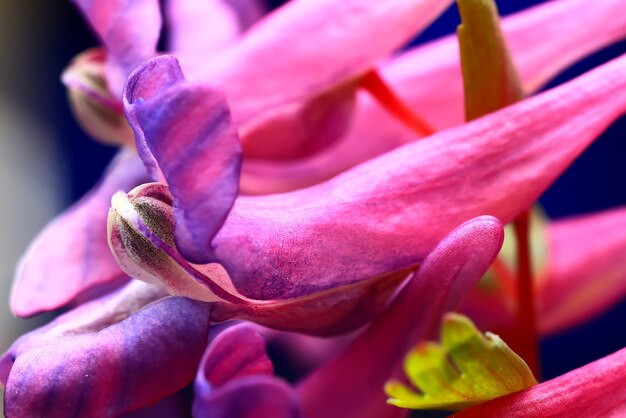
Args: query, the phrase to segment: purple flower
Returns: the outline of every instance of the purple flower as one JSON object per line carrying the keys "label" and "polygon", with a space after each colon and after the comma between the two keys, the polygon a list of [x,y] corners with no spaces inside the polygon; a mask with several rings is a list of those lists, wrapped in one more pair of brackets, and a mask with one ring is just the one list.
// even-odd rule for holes
{"label": "purple flower", "polygon": [[[388,59],[448,5],[431,0],[365,1],[296,0],[261,19],[262,8],[245,8],[237,1],[169,2],[167,11],[172,23],[171,55],[156,56],[162,17],[157,0],[103,2],[75,0],[104,44],[104,51],[83,54],[64,75],[79,116],[94,104],[114,121],[109,125],[93,113],[83,114],[83,123],[93,135],[125,146],[98,188],[44,231],[22,261],[12,299],[12,310],[23,316],[90,299],[42,328],[21,337],[0,359],[0,379],[5,385],[8,416],[115,416],[151,405],[183,389],[196,376],[195,416],[374,417],[401,416],[403,412],[386,404],[382,385],[391,376],[400,376],[402,357],[416,342],[433,336],[443,313],[455,308],[491,265],[503,242],[502,225],[521,215],[597,136],[626,111],[626,57],[620,57],[568,83],[462,125],[457,52],[450,38]],[[559,0],[510,18],[504,24],[528,94],[538,89],[554,74],[578,58],[625,35],[626,25],[617,16],[621,6],[616,0],[603,0],[592,6],[582,1]],[[617,258],[624,241],[618,236],[596,252],[609,259],[598,270],[578,272],[558,256],[575,251],[567,237],[588,235],[621,217],[595,219],[591,227],[574,223],[553,230],[554,248],[542,301],[546,332],[575,323],[611,302],[605,291],[595,294],[586,312],[571,311],[562,288],[583,289],[596,274],[622,270]],[[292,387],[274,376],[258,327],[242,323],[210,338],[212,324],[242,319],[277,330],[329,336],[364,328],[341,353]],[[423,115],[410,115],[380,81],[376,67],[391,86],[404,92],[407,106],[425,110]],[[560,33],[575,27],[582,14],[598,36],[564,37]],[[213,14],[221,29],[199,36],[203,16]],[[550,34],[553,21],[559,34],[537,52],[530,47]],[[472,305],[471,294],[464,307],[489,319],[490,312]],[[118,125],[122,109],[135,138]],[[411,116],[419,134],[402,126]],[[556,54],[572,45],[572,55]],[[623,286],[623,274],[611,282]]]}
{"label": "purple flower", "polygon": [[[259,15],[258,8],[244,18],[237,2],[206,2],[206,9],[198,10],[194,2],[169,2],[167,12],[171,19],[173,37],[170,48],[186,61],[196,42],[217,42],[218,46],[196,46],[200,50],[218,57],[236,55],[243,61],[239,63],[233,58],[219,58],[244,72],[255,67],[267,83],[279,83],[287,77],[282,73],[263,71],[259,63],[270,61],[276,44],[287,50],[299,51],[304,39],[315,39],[318,47],[304,55],[287,53],[283,71],[288,74],[298,66],[307,66],[312,62],[324,62],[339,78],[313,72],[297,73],[304,96],[269,108],[259,105],[259,116],[238,125],[245,156],[241,184],[243,192],[258,193],[296,188],[326,179],[351,166],[418,138],[416,133],[408,131],[363,92],[358,92],[355,111],[345,98],[357,92],[359,75],[404,40],[389,40],[389,49],[354,62],[349,72],[338,71],[348,61],[321,61],[321,55],[340,48],[332,37],[346,38],[345,43],[370,35],[371,26],[396,26],[379,8],[355,21],[356,27],[337,33],[331,18],[315,20],[315,27],[298,24],[312,17],[312,11],[295,2],[267,17],[249,33],[238,35]],[[76,299],[85,299],[124,282],[126,277],[109,254],[103,218],[114,190],[127,191],[149,179],[137,159],[127,153],[114,162],[106,179],[69,212],[51,224],[31,246],[18,271],[11,304],[16,315],[27,316],[62,306]],[[561,69],[580,57],[623,36],[625,26],[619,19],[620,1],[607,0],[591,6],[585,1],[563,0],[546,4],[503,20],[503,25],[528,93],[535,90]],[[460,123],[462,115],[462,90],[456,46],[453,39],[447,39],[405,53],[382,65],[382,76],[434,127],[441,129]],[[102,63],[99,78],[105,77],[110,66],[127,74],[147,56],[154,54],[161,23],[155,1],[123,2],[98,2],[80,1],[80,6],[107,48],[107,61]],[[107,83],[116,94],[106,93],[80,81],[81,62],[64,76],[72,91],[79,91],[100,103],[119,102],[111,110],[121,109],[121,84],[111,79]],[[225,75],[229,82],[207,76],[205,81],[222,84],[237,121],[256,96],[228,92],[251,82]],[[191,36],[189,31],[205,12],[212,16],[227,16],[223,34],[215,33],[205,24],[206,36]],[[407,32],[414,33],[427,23],[398,10],[411,27]],[[317,13],[341,14],[342,6],[336,9],[321,2],[311,2]],[[440,6],[416,1],[416,7],[431,10],[425,16],[432,18]],[[130,20],[142,22],[142,31],[135,33],[124,24]],[[215,60],[197,60],[187,66],[192,73],[205,61],[214,66]],[[268,53],[246,69],[241,67],[259,53]],[[62,286],[48,277],[51,270],[64,278]],[[282,85],[275,94],[296,94]],[[337,128],[353,118],[351,129]],[[470,217],[459,217],[451,227]],[[87,60],[90,69],[95,65],[94,60]],[[305,27],[312,35],[302,36]],[[577,36],[560,36],[563,31]],[[368,23],[369,18],[376,19],[376,25]],[[276,154],[288,150],[290,156]],[[258,51],[250,46],[259,42]],[[87,80],[95,79],[92,70]]]}

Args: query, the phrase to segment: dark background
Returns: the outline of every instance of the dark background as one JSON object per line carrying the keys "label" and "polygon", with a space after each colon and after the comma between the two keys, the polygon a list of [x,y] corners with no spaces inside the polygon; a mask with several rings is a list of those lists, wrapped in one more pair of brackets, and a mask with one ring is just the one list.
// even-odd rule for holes
{"label": "dark background", "polygon": [[[65,91],[59,80],[60,73],[73,56],[97,43],[78,13],[68,1],[50,2],[53,6],[30,0],[26,0],[36,11],[38,26],[35,30],[46,31],[41,47],[34,56],[28,56],[21,65],[28,66],[37,82],[30,85],[10,84],[7,91],[19,106],[26,106],[51,122],[56,133],[57,145],[64,157],[60,168],[68,185],[67,205],[79,198],[96,182],[115,150],[88,139],[76,124],[66,102]],[[541,202],[550,216],[554,218],[590,212],[626,204],[626,196],[624,163],[626,119],[622,118],[607,131],[541,198]],[[623,330],[626,319],[626,303],[622,303],[589,324],[563,334],[546,339],[541,345],[544,378],[551,378],[622,348],[626,346],[626,334]],[[626,52],[626,43],[622,42],[579,63],[552,82],[549,87],[562,83],[608,60]],[[455,5],[416,40],[415,44],[452,32],[460,21]],[[504,15],[542,2],[538,1],[499,1],[500,12]],[[282,2],[274,0],[274,5]]]}

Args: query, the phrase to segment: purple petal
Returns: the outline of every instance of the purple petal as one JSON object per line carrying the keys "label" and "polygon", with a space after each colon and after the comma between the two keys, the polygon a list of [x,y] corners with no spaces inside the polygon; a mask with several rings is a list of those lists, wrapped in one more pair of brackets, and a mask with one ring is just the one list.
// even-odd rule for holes
{"label": "purple petal", "polygon": [[85,16],[105,46],[107,54],[109,88],[115,96],[120,97],[125,80],[137,65],[156,54],[156,49],[161,29],[161,14],[158,0],[73,0]]}
{"label": "purple petal", "polygon": [[337,287],[413,266],[421,261],[443,236],[462,222],[485,213],[493,215],[508,223],[532,204],[539,196],[594,139],[626,110],[626,57],[621,57],[562,86],[462,126],[439,133],[429,140],[410,144],[361,165],[325,183],[306,189],[279,195],[239,198],[213,242],[218,262],[224,265],[238,290],[250,298],[285,299]]}
{"label": "purple petal", "polygon": [[288,385],[272,376],[273,368],[265,350],[265,341],[252,325],[243,323],[228,329],[213,340],[206,351],[196,378],[195,386],[196,390],[193,409],[194,417],[229,418],[277,417],[284,418],[299,417],[299,406],[296,394]]}
{"label": "purple petal", "polygon": [[121,415],[120,418],[189,418],[191,406],[187,395],[183,390],[158,402],[157,404],[132,412]]}
{"label": "purple petal", "polygon": [[118,190],[128,190],[147,180],[147,175],[141,163],[131,151],[123,151],[114,159],[100,184],[65,213],[50,223],[33,242],[22,259],[17,271],[11,299],[11,308],[16,316],[27,317],[43,311],[56,309],[78,298],[84,298],[105,288],[110,289],[123,284],[127,279],[111,254],[107,241],[106,219],[111,197]]}
{"label": "purple petal", "polygon": [[449,5],[451,1],[421,0],[397,0],[382,2],[375,0],[302,0],[288,3],[251,28],[238,43],[197,69],[190,68],[188,74],[191,79],[211,80],[223,87],[230,102],[235,120],[241,122],[271,107],[292,101],[318,95],[343,83],[357,78],[383,58],[411,39]]}
{"label": "purple petal", "polygon": [[250,376],[234,380],[205,396],[195,396],[193,413],[195,418],[297,418],[301,417],[297,396],[294,390],[284,382],[273,376]]}
{"label": "purple petal", "polygon": [[[13,343],[8,353],[13,358],[33,347],[47,343],[54,338],[90,332],[96,332],[110,325],[114,324],[150,303],[168,295],[160,286],[147,285],[139,281],[131,280],[128,284],[106,295],[83,304],[72,310],[60,316],[46,325],[24,335]],[[0,374],[0,381],[6,382],[8,375],[8,370],[6,375]]]}
{"label": "purple petal", "polygon": [[185,82],[176,58],[168,56],[162,56],[149,61],[132,74],[125,89],[124,98],[126,114],[135,133],[140,154],[146,164],[154,174],[162,173],[174,198],[175,234],[177,246],[186,259],[198,263],[211,261],[211,240],[225,219],[238,193],[238,182],[241,165],[241,148],[236,129],[232,123],[227,105],[221,93],[205,85]]}
{"label": "purple petal", "polygon": [[229,382],[246,376],[261,375],[273,375],[273,366],[266,352],[264,339],[255,329],[253,325],[244,323],[232,327],[221,333],[211,342],[204,355],[196,379],[196,394],[208,394],[215,387],[219,387]]}
{"label": "purple petal", "polygon": [[115,417],[121,414],[148,406],[183,388],[191,381],[201,357],[208,334],[210,305],[180,297],[167,297],[151,304],[115,324],[83,333],[79,328],[75,334],[66,334],[26,348],[18,354],[5,353],[0,363],[4,366],[9,358],[14,361],[6,384],[5,409],[7,416],[23,417],[38,416],[54,417],[79,416]]}
{"label": "purple petal", "polygon": [[504,233],[500,222],[491,217],[480,217],[465,223],[449,234],[426,259],[420,269],[383,314],[374,320],[370,326],[338,357],[315,372],[298,387],[304,413],[308,417],[333,418],[352,416],[376,418],[402,416],[405,412],[386,404],[386,396],[382,389],[386,380],[400,372],[404,356],[413,345],[425,338],[433,337],[443,313],[455,309],[461,298],[483,275],[497,255],[503,242]]}

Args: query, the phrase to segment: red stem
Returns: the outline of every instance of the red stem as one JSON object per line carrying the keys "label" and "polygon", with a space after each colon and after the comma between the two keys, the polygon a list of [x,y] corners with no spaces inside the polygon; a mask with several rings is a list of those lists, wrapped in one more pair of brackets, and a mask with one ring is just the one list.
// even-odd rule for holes
{"label": "red stem", "polygon": [[422,136],[430,136],[436,131],[425,121],[412,111],[412,109],[401,99],[397,96],[393,90],[389,87],[376,70],[370,70],[360,79],[360,86],[369,92],[384,108],[401,121],[408,127],[417,133]]}
{"label": "red stem", "polygon": [[534,290],[531,266],[531,260],[529,234],[530,213],[527,210],[514,221],[514,226],[516,234],[518,251],[518,270],[517,327],[519,346],[513,348],[526,362],[537,379],[539,379],[539,374],[540,368],[538,350],[538,337],[537,316],[534,301]]}

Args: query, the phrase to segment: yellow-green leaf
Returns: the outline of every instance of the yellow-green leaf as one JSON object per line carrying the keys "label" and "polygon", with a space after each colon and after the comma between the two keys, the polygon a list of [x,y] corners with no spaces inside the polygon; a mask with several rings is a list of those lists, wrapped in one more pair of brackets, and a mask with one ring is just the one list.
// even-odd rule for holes
{"label": "yellow-green leaf", "polygon": [[507,106],[523,98],[523,92],[520,80],[507,48],[505,39],[500,28],[498,10],[493,0],[458,0],[458,6],[462,21],[457,30],[460,49],[462,70],[464,83],[466,120],[472,120]]}
{"label": "yellow-green leaf", "polygon": [[429,343],[422,343],[417,346],[407,355],[404,366],[405,372],[414,389],[396,380],[389,381],[385,386],[385,391],[390,398],[388,403],[404,408],[458,410],[527,388],[537,383],[526,363],[505,344],[498,336],[488,332],[483,335],[468,318],[460,314],[450,313],[445,316],[441,333],[441,344]]}

